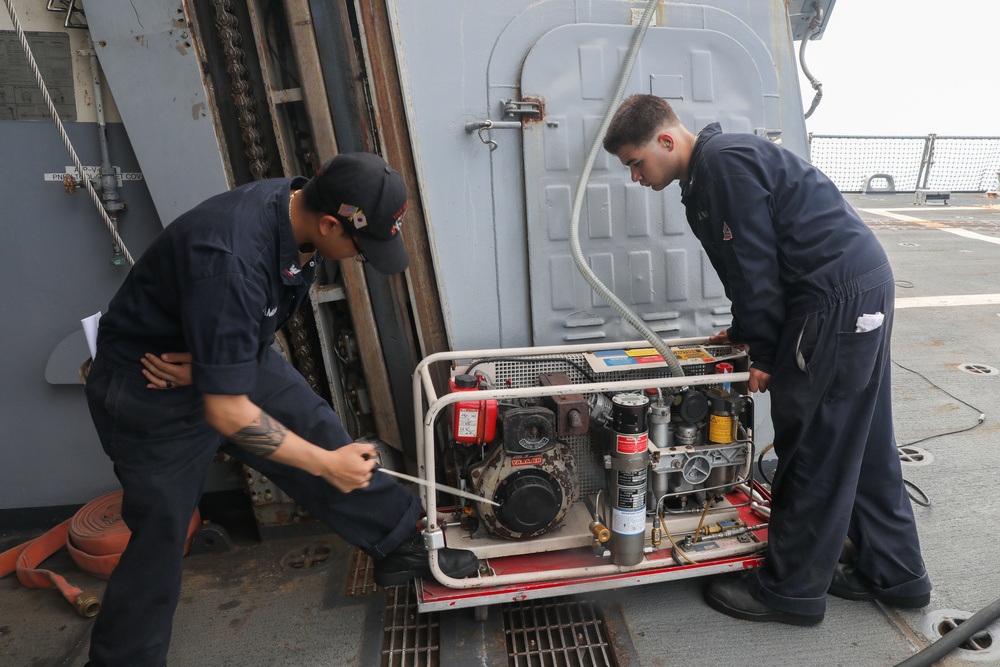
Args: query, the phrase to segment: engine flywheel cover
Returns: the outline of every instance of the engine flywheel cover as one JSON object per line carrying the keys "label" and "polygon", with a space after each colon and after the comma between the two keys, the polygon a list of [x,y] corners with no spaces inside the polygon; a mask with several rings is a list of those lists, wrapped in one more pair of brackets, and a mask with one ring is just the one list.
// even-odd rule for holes
{"label": "engine flywheel cover", "polygon": [[538,469],[518,470],[502,481],[495,496],[501,507],[497,512],[499,520],[510,529],[517,532],[530,533],[546,527],[556,519],[562,503],[562,489],[550,473]]}
{"label": "engine flywheel cover", "polygon": [[517,540],[533,538],[558,529],[570,506],[578,500],[580,488],[575,459],[571,450],[564,442],[556,441],[552,449],[529,456],[512,456],[506,453],[503,446],[495,447],[483,463],[470,471],[472,491],[500,503],[499,507],[477,502],[476,508],[480,518],[490,533],[503,538]]}

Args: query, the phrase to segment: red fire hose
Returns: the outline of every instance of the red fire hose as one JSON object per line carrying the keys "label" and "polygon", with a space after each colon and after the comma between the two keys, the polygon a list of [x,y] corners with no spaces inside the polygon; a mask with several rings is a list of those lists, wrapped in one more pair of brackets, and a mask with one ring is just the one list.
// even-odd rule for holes
{"label": "red fire hose", "polygon": [[[57,587],[80,615],[88,618],[96,615],[101,607],[98,597],[71,584],[61,575],[37,566],[65,546],[78,567],[88,575],[106,580],[117,564],[131,534],[121,518],[122,490],[102,496],[86,504],[73,516],[39,537],[0,554],[0,578],[16,572],[19,581],[28,588]],[[186,554],[201,523],[197,508],[190,522],[184,553]]]}

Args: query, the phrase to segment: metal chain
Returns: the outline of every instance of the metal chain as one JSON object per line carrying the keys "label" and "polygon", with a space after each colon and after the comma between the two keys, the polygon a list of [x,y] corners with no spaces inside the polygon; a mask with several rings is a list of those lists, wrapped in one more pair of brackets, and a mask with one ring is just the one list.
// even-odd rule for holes
{"label": "metal chain", "polygon": [[289,334],[291,344],[289,347],[297,369],[317,395],[323,396],[314,353],[315,351],[306,326],[306,317],[301,310],[291,317],[285,326]]}
{"label": "metal chain", "polygon": [[239,124],[245,146],[245,154],[250,161],[250,170],[254,180],[260,180],[266,177],[270,169],[270,165],[266,158],[266,152],[262,144],[263,136],[259,128],[260,120],[256,112],[256,101],[253,96],[252,84],[247,75],[246,58],[245,51],[241,48],[242,38],[238,30],[238,18],[231,12],[232,0],[213,0],[216,16],[215,23],[222,42],[227,71],[231,80],[232,97],[237,108]]}

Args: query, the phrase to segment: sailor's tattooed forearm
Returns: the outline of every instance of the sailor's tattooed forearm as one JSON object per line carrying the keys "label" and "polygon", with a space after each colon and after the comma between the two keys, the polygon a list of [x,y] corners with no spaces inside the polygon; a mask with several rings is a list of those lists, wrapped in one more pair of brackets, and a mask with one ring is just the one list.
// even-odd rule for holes
{"label": "sailor's tattooed forearm", "polygon": [[233,434],[229,439],[237,446],[261,457],[269,457],[282,444],[289,429],[262,411],[254,422]]}

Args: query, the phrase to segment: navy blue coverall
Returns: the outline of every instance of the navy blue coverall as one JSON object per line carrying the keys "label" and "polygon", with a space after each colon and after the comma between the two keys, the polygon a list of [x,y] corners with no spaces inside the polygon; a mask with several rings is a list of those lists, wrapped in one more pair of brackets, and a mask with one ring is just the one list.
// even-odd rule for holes
{"label": "navy blue coverall", "polygon": [[[100,321],[98,348],[85,388],[98,436],[124,489],[122,516],[132,535],[110,579],[92,634],[90,657],[92,667],[159,667],[165,664],[174,614],[181,586],[182,558],[190,520],[198,503],[211,462],[219,448],[262,473],[342,537],[376,558],[389,554],[414,531],[421,509],[418,499],[386,476],[374,475],[368,488],[345,494],[323,480],[298,469],[257,457],[228,442],[205,421],[202,394],[246,395],[265,412],[313,444],[333,450],[352,441],[334,411],[272,347],[275,331],[303,304],[315,275],[314,260],[302,267],[288,214],[290,189],[302,188],[305,178],[258,181],[210,198],[169,225],[136,263]],[[158,354],[172,351],[191,351],[194,385],[160,391],[147,388],[140,361],[144,353]]]}
{"label": "navy blue coverall", "polygon": [[[766,564],[749,574],[749,590],[759,601],[778,611],[811,615],[825,612],[826,592],[847,536],[857,546],[859,571],[873,581],[876,591],[892,596],[918,596],[931,590],[922,558],[913,512],[904,485],[893,430],[891,406],[890,345],[894,303],[894,278],[883,248],[825,175],[789,151],[755,135],[723,133],[717,122],[700,131],[692,152],[682,193],[687,219],[718,274],[733,308],[729,340],[748,345],[752,366],[770,375],[771,409],[777,465],[772,487],[772,508]],[[855,330],[860,315],[882,313],[882,325],[862,333]]]}

